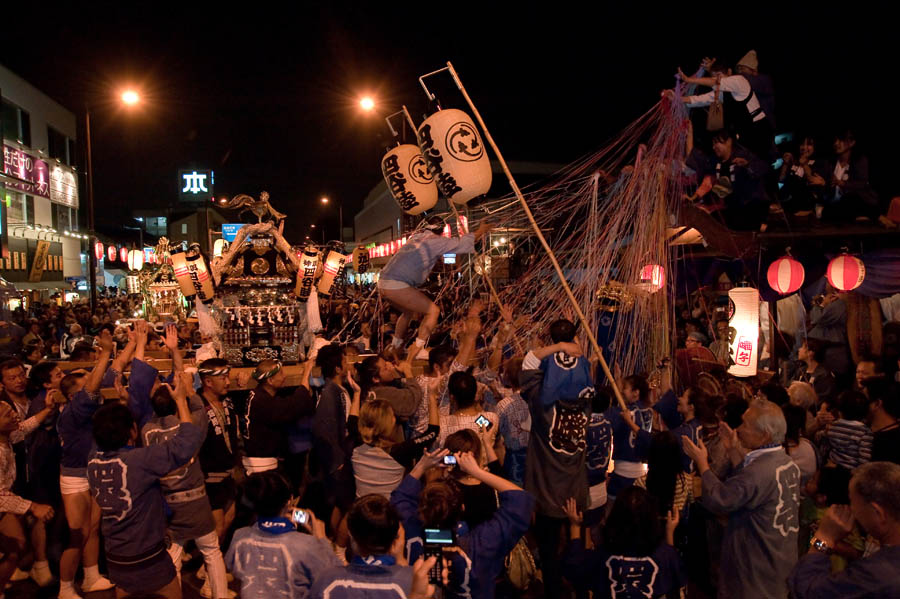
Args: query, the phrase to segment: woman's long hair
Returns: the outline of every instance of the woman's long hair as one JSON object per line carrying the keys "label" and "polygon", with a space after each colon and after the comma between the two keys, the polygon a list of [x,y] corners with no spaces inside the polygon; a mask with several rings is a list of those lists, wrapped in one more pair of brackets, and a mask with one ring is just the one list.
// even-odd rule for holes
{"label": "woman's long hair", "polygon": [[624,490],[617,496],[604,528],[604,546],[611,554],[633,557],[643,557],[651,555],[662,540],[663,532],[659,511],[658,503],[652,495],[642,488],[633,486]]}
{"label": "woman's long hair", "polygon": [[392,407],[386,400],[373,399],[363,403],[360,409],[358,424],[359,434],[364,443],[378,447],[385,447],[393,444],[392,435],[396,421]]}

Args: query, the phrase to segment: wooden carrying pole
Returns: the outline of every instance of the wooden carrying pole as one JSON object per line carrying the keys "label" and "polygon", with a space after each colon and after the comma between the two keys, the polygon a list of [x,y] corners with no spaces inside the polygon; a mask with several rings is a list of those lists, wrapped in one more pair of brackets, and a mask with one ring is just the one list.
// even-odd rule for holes
{"label": "wooden carrying pole", "polygon": [[622,409],[627,410],[625,402],[600,348],[595,335],[575,297],[553,252],[537,224],[529,207],[498,147],[488,130],[478,110],[468,94],[451,62],[447,61],[447,67],[453,78],[455,83],[470,107],[483,132],[488,143],[493,150],[513,190],[541,244],[548,255],[567,296],[578,317],[603,370],[611,384],[615,395]]}

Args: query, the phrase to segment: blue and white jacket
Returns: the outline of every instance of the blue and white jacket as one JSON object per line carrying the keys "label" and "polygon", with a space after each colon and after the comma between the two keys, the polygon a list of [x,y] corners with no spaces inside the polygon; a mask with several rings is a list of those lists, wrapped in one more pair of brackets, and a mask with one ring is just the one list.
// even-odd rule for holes
{"label": "blue and white jacket", "polygon": [[[470,530],[465,523],[458,523],[456,534],[459,550],[451,560],[448,586],[445,590],[444,598],[493,599],[495,590],[494,581],[503,569],[504,559],[529,528],[534,508],[534,497],[521,489],[499,493],[500,506],[490,519]],[[391,502],[399,512],[406,536],[408,562],[413,563],[423,555],[424,526],[418,515],[418,506],[422,485],[418,479],[408,475],[391,494]]]}
{"label": "blue and white jacket", "polygon": [[310,596],[317,599],[407,599],[412,587],[412,567],[397,565],[393,557],[386,555],[363,557],[355,557],[348,566],[332,568],[316,578]]}

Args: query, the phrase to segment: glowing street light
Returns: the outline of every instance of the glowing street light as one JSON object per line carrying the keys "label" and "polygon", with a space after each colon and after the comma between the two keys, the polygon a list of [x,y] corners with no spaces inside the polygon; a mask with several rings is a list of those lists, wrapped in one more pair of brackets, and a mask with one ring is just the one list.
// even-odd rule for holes
{"label": "glowing street light", "polygon": [[369,96],[365,96],[361,98],[359,103],[362,110],[366,112],[371,112],[375,106],[375,102],[373,98]]}
{"label": "glowing street light", "polygon": [[322,204],[328,204],[329,202],[329,198],[324,196],[320,199],[320,200]]}
{"label": "glowing street light", "polygon": [[132,90],[127,90],[122,93],[121,100],[127,105],[132,105],[137,104],[140,100],[140,96],[136,91]]}

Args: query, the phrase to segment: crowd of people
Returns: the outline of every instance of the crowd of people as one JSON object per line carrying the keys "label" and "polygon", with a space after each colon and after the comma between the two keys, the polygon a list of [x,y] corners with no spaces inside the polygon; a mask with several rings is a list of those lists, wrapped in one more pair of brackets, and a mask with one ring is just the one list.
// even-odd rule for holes
{"label": "crowd of people", "polygon": [[758,55],[752,49],[733,66],[720,59],[706,58],[693,76],[678,72],[684,88],[682,98],[686,108],[707,108],[706,122],[692,109],[693,122],[687,167],[695,174],[698,182],[706,180],[692,197],[700,208],[720,216],[727,227],[734,230],[764,230],[771,223],[787,223],[793,226],[803,223],[847,224],[857,221],[897,228],[898,222],[886,214],[895,215],[871,185],[868,159],[859,146],[856,132],[848,127],[834,132],[809,131],[776,137],[775,90],[771,77],[760,71]]}
{"label": "crowd of people", "polygon": [[[786,381],[763,381],[746,393],[717,396],[695,386],[682,389],[667,370],[662,377],[629,374],[614,388],[583,354],[576,325],[564,319],[552,323],[541,339],[515,340],[510,315],[492,337],[485,337],[486,305],[475,297],[457,323],[438,322],[426,346],[395,335],[400,314],[385,304],[379,313],[348,300],[322,315],[326,328],[296,373],[269,359],[232,377],[227,362],[216,357],[192,363],[191,352],[202,341],[189,323],[170,323],[159,330],[141,320],[115,325],[135,307],[127,297],[101,298],[95,315],[84,305],[35,304],[0,325],[5,358],[0,365],[0,506],[0,584],[30,578],[41,587],[59,582],[59,597],[66,599],[115,586],[121,596],[148,592],[179,598],[183,573],[204,580],[203,594],[217,599],[234,596],[228,581],[237,578],[241,597],[381,597],[604,596],[781,597],[897,596],[900,571],[900,396],[891,376],[863,363],[853,378],[832,375],[816,339],[805,340]],[[167,350],[173,367],[162,376],[146,352]],[[71,368],[72,362],[92,362],[91,369]],[[339,331],[349,343],[328,342]]]}

